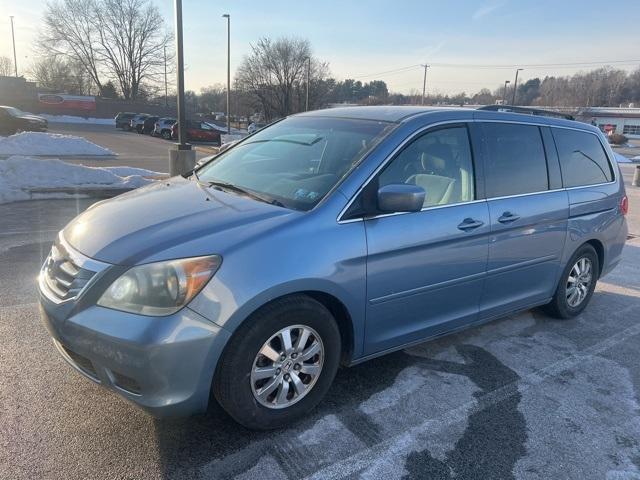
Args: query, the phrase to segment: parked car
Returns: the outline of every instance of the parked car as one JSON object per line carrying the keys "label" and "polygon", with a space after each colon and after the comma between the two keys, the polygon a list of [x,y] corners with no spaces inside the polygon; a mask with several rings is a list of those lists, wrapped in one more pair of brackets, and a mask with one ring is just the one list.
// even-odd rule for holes
{"label": "parked car", "polygon": [[171,127],[178,121],[174,118],[169,117],[159,118],[158,121],[156,121],[152,135],[156,136],[160,136],[165,139],[170,140],[172,136]]}
{"label": "parked car", "polygon": [[387,106],[332,109],[298,114],[271,125],[205,162],[190,178],[179,176],[97,204],[62,229],[38,277],[43,319],[62,357],[79,372],[156,415],[189,414],[206,410],[211,394],[236,421],[250,428],[273,429],[306,416],[328,391],[339,365],[352,365],[432,338],[539,305],[557,318],[573,318],[586,309],[598,280],[619,264],[627,233],[626,214],[629,207],[622,178],[603,133],[589,125],[545,116],[477,110]]}
{"label": "parked car", "polygon": [[138,133],[142,133],[144,122],[149,115],[147,114],[136,114],[135,116],[131,118],[130,122],[130,126],[129,130],[134,131]]}
{"label": "parked car", "polygon": [[[186,131],[187,141],[195,141],[216,143],[219,145],[221,141],[221,134],[222,132],[208,123],[201,121],[196,121],[188,120],[186,126]],[[171,128],[171,139],[178,139],[178,125],[177,121]]]}
{"label": "parked car", "polygon": [[147,134],[153,134],[154,129],[155,125],[159,118],[158,116],[149,116],[144,119],[140,133]]}
{"label": "parked car", "polygon": [[115,118],[115,123],[116,129],[130,130],[130,121],[136,114],[132,112],[119,112]]}
{"label": "parked car", "polygon": [[14,107],[8,106],[0,106],[0,134],[5,135],[10,135],[20,131],[46,131],[48,126],[47,120],[41,117],[31,114],[26,113]]}

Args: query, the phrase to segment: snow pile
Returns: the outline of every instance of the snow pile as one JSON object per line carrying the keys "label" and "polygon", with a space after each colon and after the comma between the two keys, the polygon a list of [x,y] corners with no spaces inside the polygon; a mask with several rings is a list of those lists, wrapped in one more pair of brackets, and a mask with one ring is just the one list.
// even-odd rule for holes
{"label": "snow pile", "polygon": [[50,123],[60,123],[83,124],[106,125],[115,125],[115,119],[111,118],[103,118],[85,117],[65,115],[38,114],[36,115],[45,119]]}
{"label": "snow pile", "polygon": [[[226,124],[225,126],[221,126],[211,122],[204,122],[206,123],[213,128],[218,131],[226,133],[227,129]],[[244,130],[233,127],[231,127],[231,134],[242,134],[246,135],[248,130]]]}
{"label": "snow pile", "polygon": [[242,134],[227,134],[221,135],[221,144],[227,144],[225,143],[235,142],[242,139],[248,135],[249,134],[246,133]]}
{"label": "snow pile", "polygon": [[66,135],[37,132],[23,132],[6,137],[0,137],[0,155],[100,155],[116,155],[110,150],[95,144],[81,137]]}
{"label": "snow pile", "polygon": [[61,192],[54,192],[41,194],[29,193],[30,189],[68,188],[129,189],[137,188],[151,183],[155,178],[167,176],[165,174],[144,169],[128,167],[90,167],[66,163],[58,159],[41,159],[19,156],[12,156],[5,160],[0,160],[0,203],[5,203],[22,200],[28,200],[35,197],[42,198],[67,198],[68,194]]}

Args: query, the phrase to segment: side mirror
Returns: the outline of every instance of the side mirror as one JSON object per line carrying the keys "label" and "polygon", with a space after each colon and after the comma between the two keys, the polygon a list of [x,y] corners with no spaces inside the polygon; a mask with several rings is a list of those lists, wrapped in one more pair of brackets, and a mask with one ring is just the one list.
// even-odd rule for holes
{"label": "side mirror", "polygon": [[417,185],[405,184],[390,184],[379,188],[378,193],[378,209],[384,212],[416,212],[421,210],[423,206],[426,194],[425,189]]}

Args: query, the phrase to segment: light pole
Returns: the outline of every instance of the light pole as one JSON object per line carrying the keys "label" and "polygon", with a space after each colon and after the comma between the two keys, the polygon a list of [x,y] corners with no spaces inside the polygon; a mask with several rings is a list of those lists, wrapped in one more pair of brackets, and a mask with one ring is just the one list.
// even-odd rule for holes
{"label": "light pole", "polygon": [[13,49],[14,63],[14,67],[15,77],[18,77],[17,64],[16,48],[15,43],[14,24],[13,22],[14,16],[10,16],[11,26],[12,35]]}
{"label": "light pole", "polygon": [[306,77],[306,94],[305,107],[305,111],[309,111],[309,100],[310,78],[310,64],[311,60],[309,56],[306,57],[307,62]]}
{"label": "light pole", "polygon": [[182,14],[182,0],[175,0],[175,20],[176,42],[177,76],[177,96],[178,130],[178,143],[175,148],[170,149],[170,176],[184,174],[194,169],[196,153],[187,142],[186,133],[186,123],[184,79],[183,35]]}
{"label": "light pole", "polygon": [[167,61],[166,46],[165,44],[163,48],[164,52],[164,76],[165,96],[165,107],[168,107],[168,92],[167,71]]}
{"label": "light pole", "polygon": [[231,135],[230,112],[230,14],[223,14],[222,17],[227,19],[227,80],[226,107],[227,133]]}
{"label": "light pole", "polygon": [[503,105],[506,105],[506,101],[507,87],[510,82],[511,81],[507,80],[506,79],[504,87],[503,100]]}
{"label": "light pole", "polygon": [[516,94],[518,78],[518,73],[524,69],[520,68],[516,70],[514,85],[514,89],[512,99],[512,105],[515,106],[516,104]]}
{"label": "light pole", "polygon": [[424,68],[423,88],[421,103],[423,106],[425,102],[426,90],[426,82],[427,70],[429,67],[429,65],[425,64],[421,66],[425,67]]}

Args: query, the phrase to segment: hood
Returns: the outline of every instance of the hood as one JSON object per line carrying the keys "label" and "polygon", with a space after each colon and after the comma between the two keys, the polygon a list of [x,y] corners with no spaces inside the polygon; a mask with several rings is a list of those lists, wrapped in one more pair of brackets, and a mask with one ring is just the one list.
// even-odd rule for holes
{"label": "hood", "polygon": [[108,263],[126,265],[183,257],[217,254],[224,254],[224,250],[244,241],[301,214],[302,213],[274,206],[259,201],[209,188],[181,177],[174,177],[93,205],[65,227],[63,233],[67,242],[84,255]]}

